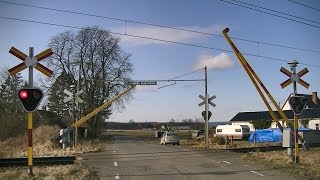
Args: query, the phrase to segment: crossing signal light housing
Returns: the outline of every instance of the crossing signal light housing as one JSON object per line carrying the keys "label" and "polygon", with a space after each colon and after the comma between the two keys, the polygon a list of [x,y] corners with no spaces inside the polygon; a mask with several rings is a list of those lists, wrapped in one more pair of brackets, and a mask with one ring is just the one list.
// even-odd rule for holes
{"label": "crossing signal light housing", "polygon": [[307,99],[303,96],[292,96],[291,98],[290,96],[289,103],[293,111],[296,115],[300,115],[302,112],[307,102]]}
{"label": "crossing signal light housing", "polygon": [[29,112],[33,112],[38,106],[43,96],[43,94],[41,90],[37,88],[23,88],[18,91],[18,97],[25,111]]}
{"label": "crossing signal light housing", "polygon": [[[206,111],[202,111],[202,113],[201,113],[205,121],[206,121]],[[209,120],[212,114],[212,112],[210,111],[208,111],[208,120]]]}

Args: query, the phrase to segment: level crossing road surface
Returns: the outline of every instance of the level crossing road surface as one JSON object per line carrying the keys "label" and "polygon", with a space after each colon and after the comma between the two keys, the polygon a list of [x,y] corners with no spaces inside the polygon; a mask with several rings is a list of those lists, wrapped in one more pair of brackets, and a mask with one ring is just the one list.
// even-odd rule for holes
{"label": "level crossing road surface", "polygon": [[234,152],[221,150],[203,149],[194,149],[181,145],[162,145],[148,142],[142,139],[126,136],[115,136],[113,142],[106,145],[105,151],[85,154],[83,157],[84,164],[97,169],[100,179],[115,180],[119,179],[124,180],[197,180],[211,180],[215,179],[220,180],[284,180],[295,179],[280,174],[278,170],[260,167],[242,162],[238,159],[241,154]]}

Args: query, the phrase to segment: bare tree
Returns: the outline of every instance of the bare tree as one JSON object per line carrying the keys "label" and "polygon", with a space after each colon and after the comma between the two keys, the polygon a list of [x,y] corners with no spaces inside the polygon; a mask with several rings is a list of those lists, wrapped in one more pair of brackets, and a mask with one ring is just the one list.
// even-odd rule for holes
{"label": "bare tree", "polygon": [[[59,74],[63,73],[71,75],[69,82],[71,86],[77,80],[79,66],[80,68],[80,75],[81,87],[79,87],[85,91],[83,98],[85,103],[81,104],[81,114],[84,115],[90,112],[107,100],[111,99],[112,97],[120,92],[128,86],[124,83],[130,78],[130,76],[133,71],[133,66],[130,60],[130,55],[124,52],[119,45],[120,39],[112,36],[109,31],[95,27],[87,27],[75,33],[69,31],[59,34],[51,39],[49,46],[53,49],[54,55],[52,56],[51,65]],[[89,123],[92,131],[91,132],[93,136],[99,136],[100,134],[102,122],[112,113],[113,107],[123,108],[126,101],[130,100],[132,94],[129,94],[118,100],[112,107],[106,108],[105,110],[93,117]]]}

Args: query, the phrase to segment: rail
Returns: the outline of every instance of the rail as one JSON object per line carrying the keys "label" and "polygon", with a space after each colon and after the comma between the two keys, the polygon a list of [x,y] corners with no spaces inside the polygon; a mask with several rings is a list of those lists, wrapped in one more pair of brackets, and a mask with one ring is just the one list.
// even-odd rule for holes
{"label": "rail", "polygon": [[[33,164],[36,165],[60,165],[73,164],[76,159],[76,157],[74,156],[69,156],[65,157],[34,157],[33,160]],[[26,157],[22,158],[4,158],[0,159],[0,167],[20,166],[27,166],[28,158]]]}

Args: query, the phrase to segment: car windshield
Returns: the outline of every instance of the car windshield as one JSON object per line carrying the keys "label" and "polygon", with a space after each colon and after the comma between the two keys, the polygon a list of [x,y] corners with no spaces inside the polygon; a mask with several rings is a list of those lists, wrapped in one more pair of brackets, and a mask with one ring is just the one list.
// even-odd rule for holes
{"label": "car windshield", "polygon": [[176,136],[176,133],[172,132],[168,132],[167,135],[168,136]]}

